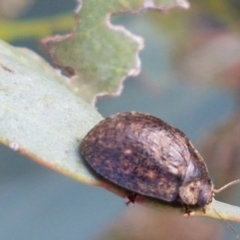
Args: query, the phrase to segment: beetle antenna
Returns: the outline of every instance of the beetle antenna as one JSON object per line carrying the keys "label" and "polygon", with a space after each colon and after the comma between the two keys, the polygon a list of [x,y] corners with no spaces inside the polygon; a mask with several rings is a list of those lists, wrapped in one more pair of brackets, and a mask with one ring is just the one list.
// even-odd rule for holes
{"label": "beetle antenna", "polygon": [[227,226],[234,234],[236,237],[237,238],[239,238],[239,235],[227,220],[222,217],[214,208],[212,208],[217,215],[218,215],[220,219],[224,221],[224,222]]}
{"label": "beetle antenna", "polygon": [[229,183],[218,189],[214,189],[213,191],[214,193],[218,193],[227,188],[235,184],[236,184],[240,183],[240,179],[236,179],[238,180],[235,180]]}

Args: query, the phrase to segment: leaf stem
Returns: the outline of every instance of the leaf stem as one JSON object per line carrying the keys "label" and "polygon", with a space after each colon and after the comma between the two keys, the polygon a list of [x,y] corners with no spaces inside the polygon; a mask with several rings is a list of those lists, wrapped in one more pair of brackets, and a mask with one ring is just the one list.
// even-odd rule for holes
{"label": "leaf stem", "polygon": [[60,14],[62,15],[58,15],[44,18],[24,20],[7,21],[1,20],[0,25],[0,34],[2,40],[9,41],[17,40],[25,38],[35,38],[37,39],[45,37],[50,35],[54,32],[58,32],[69,31],[74,25],[74,19],[72,15],[73,14]]}

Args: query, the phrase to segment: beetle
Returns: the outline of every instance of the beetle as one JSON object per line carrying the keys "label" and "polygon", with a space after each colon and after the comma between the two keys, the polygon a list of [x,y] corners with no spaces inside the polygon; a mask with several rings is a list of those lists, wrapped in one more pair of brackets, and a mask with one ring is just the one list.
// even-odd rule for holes
{"label": "beetle", "polygon": [[158,118],[147,114],[136,112],[126,112],[113,115],[103,120],[92,129],[84,138],[80,146],[80,150],[83,157],[91,169],[108,181],[117,185],[133,193],[128,196],[130,202],[134,202],[137,195],[154,198],[170,203],[177,202],[182,204],[185,208],[185,212],[189,214],[189,207],[200,207],[204,209],[204,206],[211,202],[215,192],[219,192],[233,183],[239,182],[239,180],[230,183],[218,190],[215,190],[204,160],[183,132]]}

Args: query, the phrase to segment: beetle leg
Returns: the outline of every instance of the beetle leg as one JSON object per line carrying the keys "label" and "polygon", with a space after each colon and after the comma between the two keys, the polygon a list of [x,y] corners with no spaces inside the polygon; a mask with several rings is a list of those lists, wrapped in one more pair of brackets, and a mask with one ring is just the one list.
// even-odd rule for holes
{"label": "beetle leg", "polygon": [[192,211],[189,207],[188,205],[183,205],[185,215],[186,214],[189,218]]}
{"label": "beetle leg", "polygon": [[134,205],[137,196],[138,194],[133,192],[128,195],[127,196],[128,202],[127,200],[126,205],[130,205],[128,204],[133,203]]}

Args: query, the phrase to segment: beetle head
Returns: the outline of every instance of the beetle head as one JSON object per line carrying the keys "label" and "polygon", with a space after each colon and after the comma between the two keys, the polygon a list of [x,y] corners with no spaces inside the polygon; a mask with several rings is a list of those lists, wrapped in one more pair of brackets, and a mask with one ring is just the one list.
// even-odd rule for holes
{"label": "beetle head", "polygon": [[189,182],[186,183],[180,187],[179,191],[179,195],[181,200],[183,204],[190,205],[195,205],[200,207],[204,207],[207,204],[211,202],[213,195],[213,185],[211,180],[203,181],[200,179],[199,179]]}

